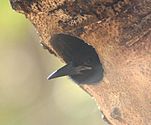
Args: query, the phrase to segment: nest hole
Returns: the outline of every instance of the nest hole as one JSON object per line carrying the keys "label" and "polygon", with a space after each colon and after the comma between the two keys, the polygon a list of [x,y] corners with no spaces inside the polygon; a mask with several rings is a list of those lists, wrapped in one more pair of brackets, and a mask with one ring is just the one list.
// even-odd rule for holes
{"label": "nest hole", "polygon": [[82,40],[76,37],[70,35],[62,34],[56,34],[58,35],[54,35],[51,40],[51,44],[54,49],[63,60],[68,64],[72,62],[74,64],[78,66],[79,65],[83,65],[87,64],[92,67],[92,70],[85,71],[84,70],[82,74],[78,75],[73,75],[69,76],[77,83],[82,84],[90,84],[99,83],[100,79],[101,81],[103,77],[103,73],[104,71],[102,65],[96,52],[94,48],[86,43]]}

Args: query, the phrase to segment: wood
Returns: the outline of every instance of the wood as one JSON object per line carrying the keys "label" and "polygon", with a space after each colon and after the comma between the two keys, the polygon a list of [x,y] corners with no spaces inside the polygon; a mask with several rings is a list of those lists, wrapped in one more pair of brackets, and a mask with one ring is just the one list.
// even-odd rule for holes
{"label": "wood", "polygon": [[100,84],[94,85],[81,85],[81,87],[87,91],[91,95],[95,98],[99,105],[101,110],[110,124],[115,125],[151,125],[151,0],[79,0],[72,1],[70,0],[10,0],[12,6],[15,10],[24,14],[30,20],[37,30],[41,39],[41,44],[46,48],[52,53],[59,56],[53,48],[50,41],[49,41],[53,35],[61,33],[68,34],[75,36],[80,38],[90,45],[94,47],[100,59],[104,69],[104,77]]}

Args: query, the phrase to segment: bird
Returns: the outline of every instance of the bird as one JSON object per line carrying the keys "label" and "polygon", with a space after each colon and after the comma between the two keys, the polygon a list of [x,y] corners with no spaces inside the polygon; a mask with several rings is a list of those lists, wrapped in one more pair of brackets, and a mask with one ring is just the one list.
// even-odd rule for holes
{"label": "bird", "polygon": [[60,57],[62,57],[66,64],[67,65],[65,65],[52,73],[46,78],[49,80],[65,76],[69,76],[75,83],[82,84],[91,84],[98,83],[103,77],[104,70],[101,63],[99,58],[95,50],[92,46],[87,45],[85,42],[80,39],[68,35],[64,35],[60,34],[60,35],[55,36],[51,43],[51,44],[56,51]]}
{"label": "bird", "polygon": [[74,66],[72,62],[68,64],[67,64],[58,70],[57,70],[49,75],[47,79],[49,80],[52,79],[63,76],[69,75],[70,76],[74,75],[78,75],[82,74],[82,70],[83,71],[91,70],[93,68],[89,66],[80,65],[78,66]]}
{"label": "bird", "polygon": [[[79,84],[83,84],[88,83],[86,84],[95,83],[99,81],[103,78],[103,71],[104,71],[101,64],[98,62],[89,58],[85,58],[87,59],[84,59],[82,63],[81,62],[76,64],[75,62],[71,62],[65,65],[59,69],[50,74],[47,78],[49,80],[56,78],[65,76],[69,76],[72,80]],[[95,59],[97,59],[94,56],[92,57]]]}

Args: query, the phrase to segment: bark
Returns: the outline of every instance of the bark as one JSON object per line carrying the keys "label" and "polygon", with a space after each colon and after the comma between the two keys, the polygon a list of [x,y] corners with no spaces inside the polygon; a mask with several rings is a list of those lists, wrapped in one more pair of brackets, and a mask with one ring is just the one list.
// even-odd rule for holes
{"label": "bark", "polygon": [[37,30],[41,39],[41,44],[52,53],[58,56],[60,56],[53,46],[52,47],[51,38],[56,34],[62,33],[78,37],[88,44],[94,47],[100,59],[104,69],[104,76],[102,81],[99,82],[102,84],[81,85],[82,88],[95,98],[101,110],[110,124],[117,125],[151,125],[151,0],[78,0],[10,0],[13,9],[23,14],[30,20]]}

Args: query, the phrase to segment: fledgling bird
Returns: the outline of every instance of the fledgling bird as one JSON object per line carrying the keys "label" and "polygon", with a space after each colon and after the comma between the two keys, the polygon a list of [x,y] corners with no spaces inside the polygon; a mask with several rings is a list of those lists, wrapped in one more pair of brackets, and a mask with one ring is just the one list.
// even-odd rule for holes
{"label": "fledgling bird", "polygon": [[69,76],[76,75],[80,75],[81,74],[82,76],[82,71],[92,70],[91,69],[93,68],[89,66],[80,65],[78,66],[74,66],[74,65],[72,62],[64,66],[58,70],[57,70],[51,74],[49,75],[47,79],[49,80],[55,78],[68,75]]}
{"label": "fledgling bird", "polygon": [[79,84],[87,84],[96,83],[102,79],[103,77],[103,73],[104,71],[101,63],[100,62],[98,55],[96,53],[95,49],[91,46],[87,45],[85,42],[78,38],[67,35],[60,34],[56,36],[53,39],[51,44],[58,54],[59,55],[63,58],[66,63],[66,65],[49,75],[47,79],[50,80],[54,78],[56,78],[64,76],[68,76],[74,81]]}
{"label": "fledgling bird", "polygon": [[[64,76],[68,76],[77,83],[81,84],[88,83],[86,84],[95,83],[97,82],[103,78],[103,70],[102,66],[99,62],[95,62],[97,61],[90,59],[92,58],[85,58],[87,59],[83,59],[83,62],[79,64],[80,63],[76,64],[74,63],[76,62],[71,62],[68,64],[67,64],[61,68],[57,70],[51,74],[49,75],[47,79],[49,80],[60,77]],[[93,54],[93,58],[96,59],[94,56]]]}

